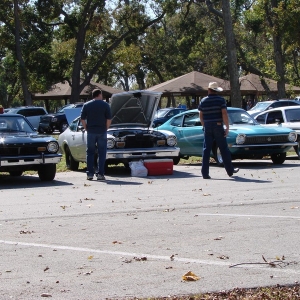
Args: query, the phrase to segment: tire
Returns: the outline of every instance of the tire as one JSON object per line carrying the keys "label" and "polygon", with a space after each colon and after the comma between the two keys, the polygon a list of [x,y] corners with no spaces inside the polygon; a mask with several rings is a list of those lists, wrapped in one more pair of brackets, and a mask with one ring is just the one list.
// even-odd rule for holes
{"label": "tire", "polygon": [[272,154],[271,157],[272,162],[275,164],[283,164],[286,158],[286,153],[275,153],[277,154]]}
{"label": "tire", "polygon": [[62,122],[60,125],[59,129],[60,133],[64,132],[67,128],[68,127],[68,123],[66,122]]}
{"label": "tire", "polygon": [[173,157],[173,164],[176,165],[180,162],[180,156],[176,157]]}
{"label": "tire", "polygon": [[222,157],[220,150],[217,146],[216,144],[213,148],[213,153],[215,162],[216,162],[219,167],[223,167],[224,165]]}
{"label": "tire", "polygon": [[10,176],[17,177],[21,176],[23,173],[23,171],[11,171],[9,172]]}
{"label": "tire", "polygon": [[66,145],[65,151],[65,155],[66,165],[67,169],[74,171],[77,171],[79,167],[79,162],[74,160],[74,159],[71,153],[69,148]]}
{"label": "tire", "polygon": [[43,165],[39,168],[38,173],[39,177],[41,181],[52,181],[54,178],[56,174],[56,164],[45,164],[47,165]]}
{"label": "tire", "polygon": [[298,157],[299,160],[300,158],[300,148],[299,141],[297,146],[294,146],[294,151],[295,149],[296,154]]}

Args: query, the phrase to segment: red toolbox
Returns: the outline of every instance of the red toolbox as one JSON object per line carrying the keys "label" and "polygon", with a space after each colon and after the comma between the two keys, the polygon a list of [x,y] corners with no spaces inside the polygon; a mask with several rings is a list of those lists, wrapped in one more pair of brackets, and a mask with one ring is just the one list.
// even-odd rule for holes
{"label": "red toolbox", "polygon": [[169,175],[173,174],[173,160],[171,159],[147,159],[149,160],[144,160],[144,166],[147,168],[148,172],[148,176],[157,175]]}

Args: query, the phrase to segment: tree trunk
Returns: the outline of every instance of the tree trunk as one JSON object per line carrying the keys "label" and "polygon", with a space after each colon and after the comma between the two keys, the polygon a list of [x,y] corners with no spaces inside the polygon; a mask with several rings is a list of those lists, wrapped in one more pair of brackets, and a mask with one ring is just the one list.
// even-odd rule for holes
{"label": "tree trunk", "polygon": [[286,97],[285,84],[285,75],[284,62],[284,58],[282,52],[282,46],[281,37],[277,35],[273,36],[274,56],[276,67],[276,72],[279,77],[279,79],[277,82],[278,96],[279,100]]}
{"label": "tree trunk", "polygon": [[27,105],[32,105],[32,99],[31,94],[28,89],[27,80],[27,72],[24,61],[22,55],[20,41],[20,28],[21,28],[18,9],[18,0],[14,0],[14,11],[15,31],[15,36],[16,52],[16,56],[19,63],[19,68],[20,78],[24,99],[24,104]]}
{"label": "tree trunk", "polygon": [[241,93],[239,83],[239,77],[237,65],[237,55],[236,50],[235,39],[234,35],[231,15],[230,8],[230,1],[226,0],[222,0],[222,5],[224,25],[225,37],[226,41],[226,45],[228,60],[228,67],[230,82],[231,105],[237,107],[242,107],[242,102]]}
{"label": "tree trunk", "polygon": [[271,0],[271,14],[268,8],[268,2],[266,2],[265,8],[265,12],[267,16],[267,20],[270,27],[273,32],[273,41],[274,59],[276,67],[276,72],[279,78],[277,82],[278,96],[278,98],[284,98],[286,97],[285,86],[285,76],[284,57],[282,51],[282,41],[280,35],[279,27],[278,22],[278,16],[275,10],[278,6],[278,0]]}

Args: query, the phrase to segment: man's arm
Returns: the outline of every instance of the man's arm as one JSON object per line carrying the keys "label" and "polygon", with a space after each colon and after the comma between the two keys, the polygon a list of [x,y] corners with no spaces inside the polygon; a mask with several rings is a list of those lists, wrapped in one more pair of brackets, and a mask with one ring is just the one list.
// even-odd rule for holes
{"label": "man's arm", "polygon": [[111,119],[107,119],[106,124],[106,128],[108,129],[110,127],[111,123]]}
{"label": "man's arm", "polygon": [[229,121],[228,117],[227,110],[228,109],[224,108],[222,110],[222,116],[223,122],[226,127],[224,136],[227,137],[229,130]]}
{"label": "man's arm", "polygon": [[81,119],[81,122],[85,130],[87,131],[87,124],[85,120],[86,119]]}
{"label": "man's arm", "polygon": [[199,111],[199,116],[201,123],[201,124],[204,128],[204,123],[203,112],[201,111]]}

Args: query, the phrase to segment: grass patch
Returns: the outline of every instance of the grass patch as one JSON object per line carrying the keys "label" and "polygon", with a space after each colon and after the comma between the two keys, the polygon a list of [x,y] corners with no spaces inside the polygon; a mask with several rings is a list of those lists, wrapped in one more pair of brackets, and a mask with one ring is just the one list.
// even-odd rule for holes
{"label": "grass patch", "polygon": [[[300,285],[296,284],[297,285],[282,286],[278,285],[273,287],[267,287],[248,289],[235,288],[235,289],[229,291],[225,291],[209,293],[193,295],[183,296],[171,296],[159,298],[147,298],[147,300],[285,300],[285,299],[292,300],[300,300]],[[146,300],[145,298],[133,298],[136,300]]]}

